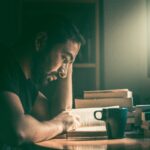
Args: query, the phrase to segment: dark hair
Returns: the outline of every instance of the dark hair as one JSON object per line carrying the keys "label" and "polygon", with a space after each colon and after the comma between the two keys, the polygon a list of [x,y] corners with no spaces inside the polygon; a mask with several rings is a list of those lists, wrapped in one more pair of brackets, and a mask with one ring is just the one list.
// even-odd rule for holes
{"label": "dark hair", "polygon": [[81,45],[85,44],[85,40],[83,36],[81,34],[78,29],[69,19],[64,17],[65,16],[57,15],[52,14],[54,15],[49,15],[49,17],[48,18],[42,17],[44,18],[37,17],[29,19],[27,20],[30,20],[25,23],[25,29],[23,35],[22,33],[22,38],[20,38],[20,43],[24,44],[31,41],[35,40],[36,37],[38,33],[43,32],[44,32],[47,34],[47,38],[45,42],[44,43],[45,48],[48,47],[48,50],[58,43],[63,43],[67,41],[67,40],[71,40],[81,44]]}

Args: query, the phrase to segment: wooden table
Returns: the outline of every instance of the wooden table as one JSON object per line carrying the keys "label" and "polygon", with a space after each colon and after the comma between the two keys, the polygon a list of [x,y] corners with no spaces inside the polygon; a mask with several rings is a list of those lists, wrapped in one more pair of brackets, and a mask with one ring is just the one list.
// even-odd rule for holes
{"label": "wooden table", "polygon": [[53,139],[48,141],[37,143],[37,145],[44,148],[49,149],[53,148],[54,149],[77,150],[150,150],[150,138],[135,138],[131,137],[120,139],[114,139],[110,140],[106,138],[98,139],[91,139],[81,140],[61,139]]}

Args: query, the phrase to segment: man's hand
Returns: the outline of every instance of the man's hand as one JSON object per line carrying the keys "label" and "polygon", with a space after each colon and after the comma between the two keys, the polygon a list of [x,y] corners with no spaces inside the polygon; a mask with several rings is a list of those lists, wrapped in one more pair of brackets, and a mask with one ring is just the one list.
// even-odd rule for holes
{"label": "man's hand", "polygon": [[61,113],[55,117],[52,121],[58,125],[60,125],[60,128],[62,129],[62,133],[63,132],[69,131],[75,129],[80,126],[80,117],[76,115],[74,115],[70,112],[72,111],[65,111]]}

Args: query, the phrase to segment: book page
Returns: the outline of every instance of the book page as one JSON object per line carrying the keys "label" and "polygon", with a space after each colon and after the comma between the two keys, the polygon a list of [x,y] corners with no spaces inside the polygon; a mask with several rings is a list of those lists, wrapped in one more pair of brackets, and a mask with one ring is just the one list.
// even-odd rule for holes
{"label": "book page", "polygon": [[[86,126],[105,126],[105,122],[101,120],[98,120],[94,118],[94,111],[99,110],[101,110],[102,112],[103,108],[119,108],[119,106],[112,106],[110,107],[105,107],[91,108],[87,108],[73,109],[71,110],[73,114],[78,115],[80,118],[81,127]],[[100,112],[99,115],[102,115]],[[101,116],[98,117],[101,118]]]}
{"label": "book page", "polygon": [[97,132],[95,131],[99,132],[102,131],[106,131],[106,126],[90,126],[86,127],[80,127],[74,130],[77,131],[84,132],[88,131],[89,132],[94,132],[92,131]]}

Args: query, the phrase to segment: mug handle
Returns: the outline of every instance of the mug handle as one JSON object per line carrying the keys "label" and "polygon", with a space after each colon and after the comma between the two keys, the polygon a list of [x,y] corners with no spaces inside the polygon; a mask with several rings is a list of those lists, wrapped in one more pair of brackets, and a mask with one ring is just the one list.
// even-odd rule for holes
{"label": "mug handle", "polygon": [[[98,110],[94,112],[94,115],[95,119],[99,120],[103,120],[103,111],[102,110]],[[100,116],[97,116],[97,113],[100,113]]]}

